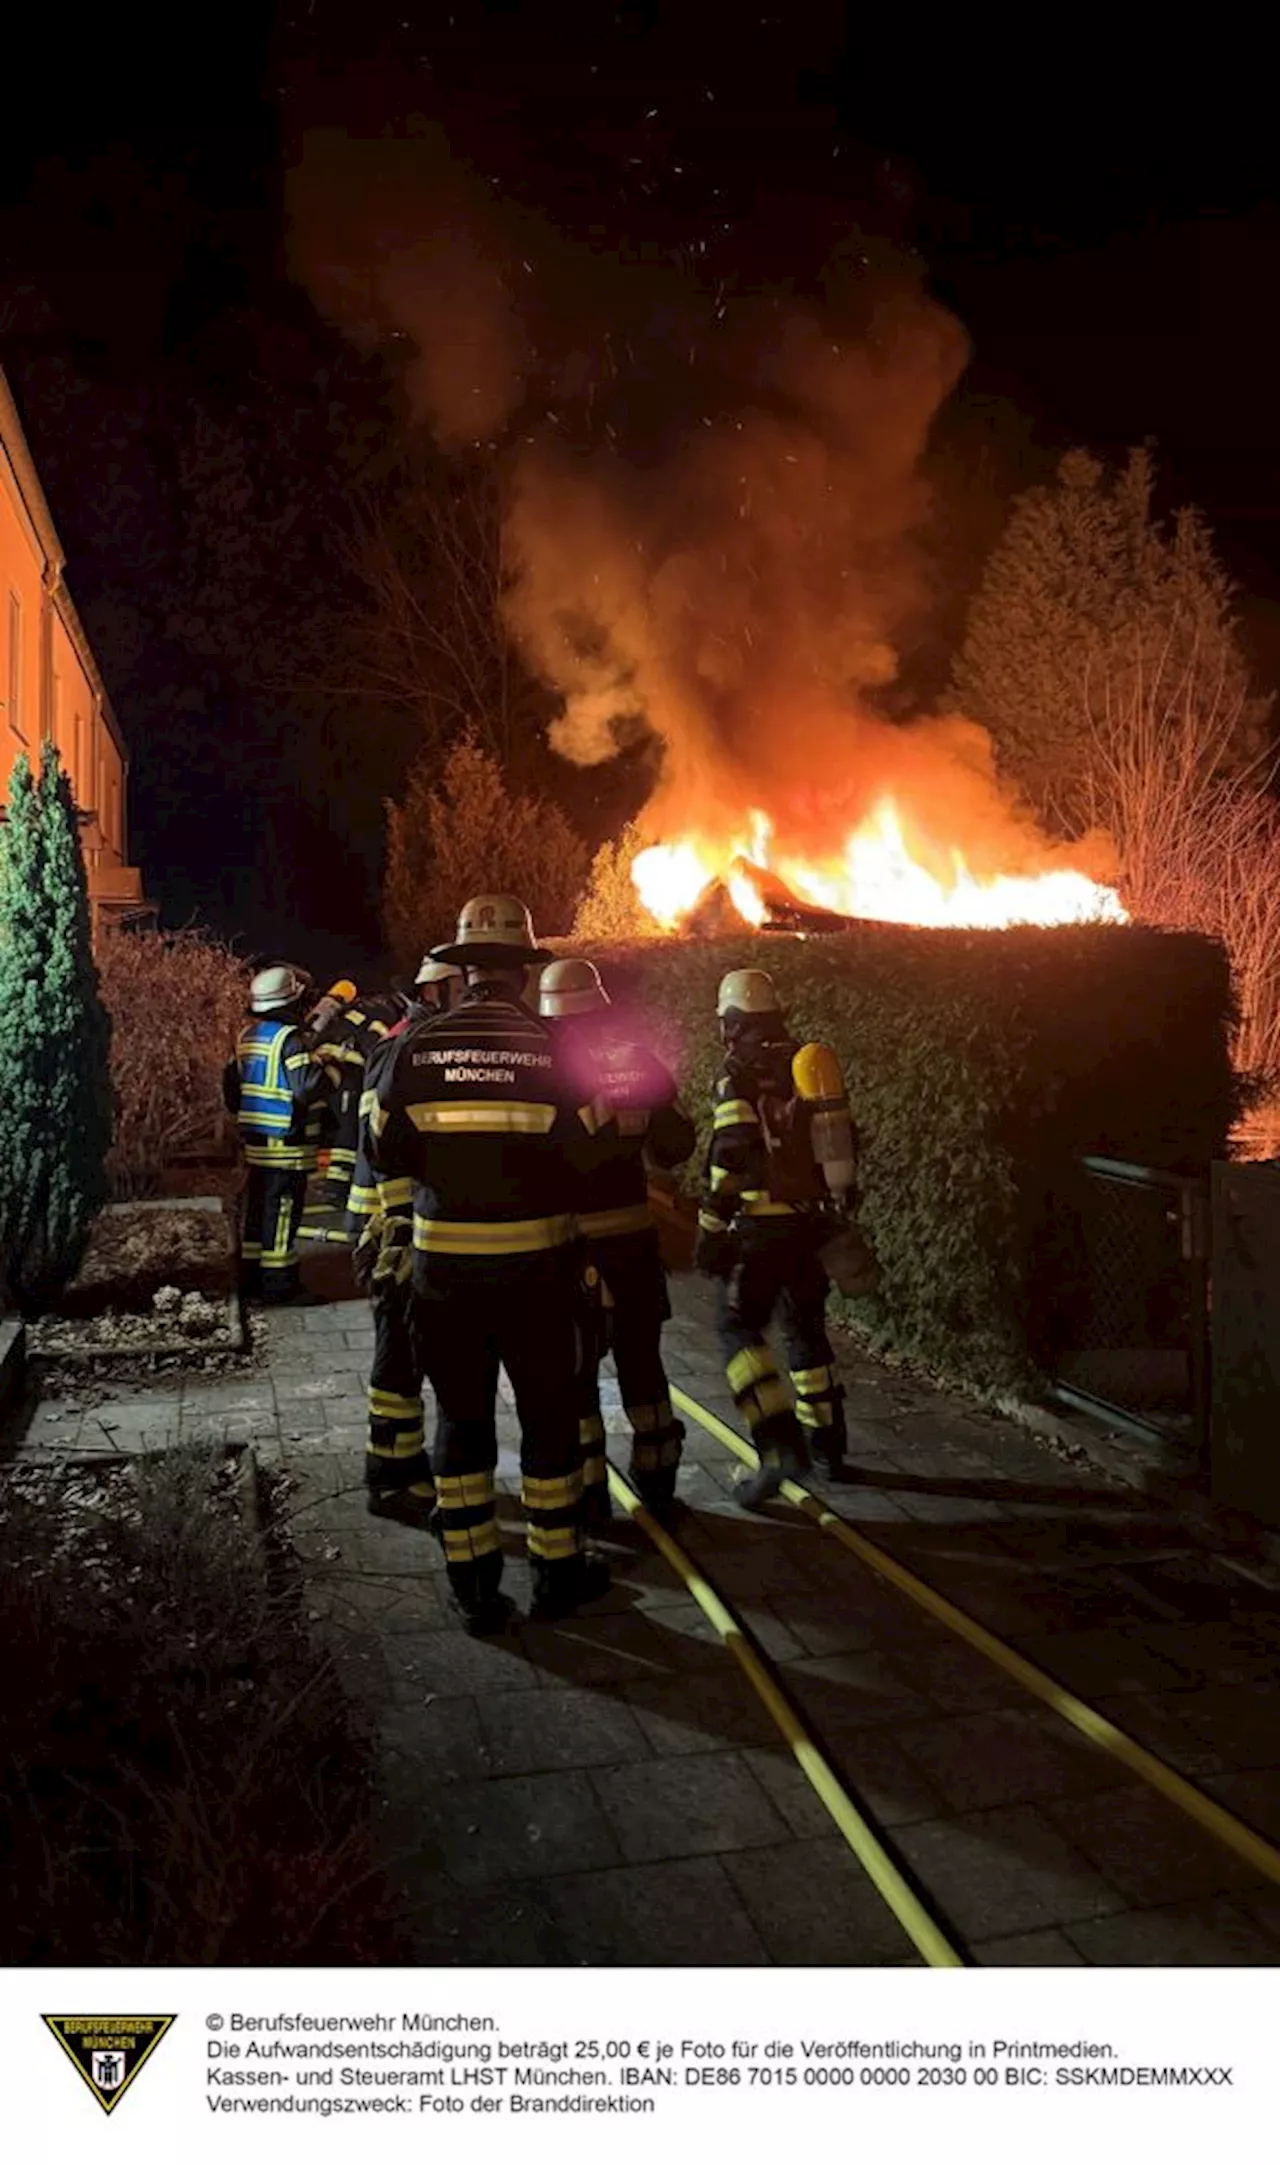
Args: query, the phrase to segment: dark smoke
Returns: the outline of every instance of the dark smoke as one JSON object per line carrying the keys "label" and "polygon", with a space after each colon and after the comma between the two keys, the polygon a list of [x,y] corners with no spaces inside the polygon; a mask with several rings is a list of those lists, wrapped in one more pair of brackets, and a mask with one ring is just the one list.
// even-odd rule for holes
{"label": "dark smoke", "polygon": [[563,701],[550,741],[567,760],[595,765],[650,730],[665,746],[660,784],[643,820],[656,838],[693,826],[733,834],[749,804],[768,805],[782,845],[831,845],[886,787],[904,792],[922,833],[965,844],[977,869],[1029,869],[1045,845],[1000,796],[985,735],[962,721],[897,728],[875,717],[875,700],[898,674],[900,640],[928,600],[917,541],[930,506],[919,468],[931,424],[968,357],[963,328],[925,292],[918,271],[852,237],[805,298],[736,291],[693,250],[678,263],[624,262],[553,233],[451,158],[438,131],[360,143],[333,135],[310,137],[290,187],[293,266],[324,311],[366,343],[398,328],[414,341],[408,391],[442,446],[490,443],[505,478],[509,626],[533,668]]}

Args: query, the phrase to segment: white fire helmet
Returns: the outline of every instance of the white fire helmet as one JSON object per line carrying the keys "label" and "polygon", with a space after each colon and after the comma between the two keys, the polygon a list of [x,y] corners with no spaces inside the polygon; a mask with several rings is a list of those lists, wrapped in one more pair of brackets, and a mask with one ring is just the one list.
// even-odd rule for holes
{"label": "white fire helmet", "polygon": [[454,965],[437,961],[428,953],[423,958],[414,980],[415,987],[436,985],[452,979],[460,978],[462,972]]}
{"label": "white fire helmet", "polygon": [[306,995],[310,982],[306,974],[291,964],[271,966],[255,974],[249,986],[249,1008],[254,1015],[266,1016],[292,1006]]}
{"label": "white fire helmet", "polygon": [[433,960],[464,966],[468,964],[518,966],[553,960],[549,952],[537,947],[530,912],[518,898],[508,895],[481,895],[467,902],[460,913],[454,942],[432,950]]}
{"label": "white fire helmet", "polygon": [[553,962],[542,971],[539,988],[539,1012],[544,1017],[553,1018],[569,1016],[597,1010],[610,1004],[596,967],[585,959],[566,959]]}
{"label": "white fire helmet", "polygon": [[717,1017],[721,1019],[730,1013],[745,1015],[776,1015],[782,1012],[780,1001],[772,979],[765,971],[753,967],[730,971],[724,976],[719,987],[717,1001]]}

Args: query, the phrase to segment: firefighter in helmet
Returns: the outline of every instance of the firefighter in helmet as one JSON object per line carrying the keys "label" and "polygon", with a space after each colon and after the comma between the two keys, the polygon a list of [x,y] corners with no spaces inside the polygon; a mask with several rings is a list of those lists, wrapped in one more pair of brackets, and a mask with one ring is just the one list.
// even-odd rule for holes
{"label": "firefighter in helmet", "polygon": [[659,1514],[672,1508],[684,1431],[672,1412],[660,1345],[662,1325],[670,1315],[665,1272],[649,1207],[646,1161],[667,1170],[688,1159],[696,1141],[694,1125],[678,1103],[675,1081],[654,1054],[617,1026],[597,969],[585,959],[552,962],[542,973],[538,1009],[556,1031],[567,1070],[591,1106],[603,1152],[600,1164],[580,1184],[577,1217],[594,1275],[595,1299],[586,1314],[578,1412],[588,1522],[609,1517],[603,1426],[598,1388],[600,1354],[611,1344],[624,1408],[632,1431],[630,1478],[646,1505]]}
{"label": "firefighter in helmet", "polygon": [[[694,1256],[695,1267],[718,1282],[717,1323],[730,1389],[749,1427],[761,1466],[738,1486],[739,1501],[754,1509],[809,1465],[809,1443],[832,1479],[844,1475],[846,1435],[842,1398],[824,1318],[829,1282],[819,1255],[831,1233],[823,1171],[814,1155],[810,1113],[797,1089],[797,1044],[790,1036],[773,981],[765,971],[750,968],[730,971],[720,983],[717,1008],[726,1060],[714,1090],[713,1128]],[[765,1334],[776,1313],[781,1327],[795,1401],[779,1374]],[[844,1092],[837,1067],[833,1089]]]}
{"label": "firefighter in helmet", "polygon": [[333,1127],[323,1188],[323,1201],[330,1209],[345,1210],[355,1167],[357,1147],[358,1110],[366,1062],[373,1047],[387,1036],[396,1016],[393,1003],[361,998],[353,981],[339,980],[327,991],[310,1018],[310,1042],[329,1065],[337,1067],[341,1078],[333,1113]]}
{"label": "firefighter in helmet", "polygon": [[459,970],[425,957],[415,980],[415,996],[384,1039],[375,1040],[366,1063],[359,1107],[355,1169],[347,1200],[346,1227],[357,1285],[371,1300],[375,1330],[374,1356],[368,1384],[368,1436],[364,1468],[370,1512],[415,1526],[430,1527],[434,1524],[435,1490],[425,1440],[422,1363],[412,1325],[412,1287],[402,1274],[397,1277],[395,1250],[382,1241],[389,1204],[398,1191],[389,1183],[381,1187],[372,1169],[370,1118],[381,1076],[404,1033],[446,1010],[451,987],[461,982]]}
{"label": "firefighter in helmet", "polygon": [[258,971],[249,986],[249,1020],[240,1033],[236,1051],[224,1074],[224,1098],[237,1120],[247,1170],[242,1248],[244,1290],[270,1303],[300,1299],[296,1238],[309,1175],[316,1166],[322,1120],[338,1088],[338,1072],[308,1047],[302,1030],[311,985],[304,972],[287,963]]}
{"label": "firefighter in helmet", "polygon": [[563,1616],[608,1587],[608,1567],[585,1551],[576,1409],[575,1281],[582,1267],[573,1216],[576,1182],[597,1155],[583,1102],[574,1096],[547,1027],[523,1000],[527,969],[552,958],[536,946],[528,910],[512,896],[475,897],[461,912],[455,941],[433,951],[433,960],[461,968],[466,990],[456,1008],[404,1034],[381,1072],[369,1118],[373,1170],[387,1201],[385,1271],[412,1279],[414,1328],[438,1408],[433,1468],[450,1587],[469,1631],[500,1631],[511,1611],[500,1591],[502,1560],[495,1506],[496,1394],[500,1365],[511,1380],[521,1432],[522,1491],[537,1615]]}

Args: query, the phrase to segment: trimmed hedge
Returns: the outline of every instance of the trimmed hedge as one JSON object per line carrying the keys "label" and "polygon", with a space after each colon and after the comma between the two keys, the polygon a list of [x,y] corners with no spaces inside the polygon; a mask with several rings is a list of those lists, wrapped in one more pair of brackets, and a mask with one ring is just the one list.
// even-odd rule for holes
{"label": "trimmed hedge", "polygon": [[700,1124],[700,1153],[685,1171],[686,1186],[698,1185],[709,1122],[709,1089],[720,1058],[714,1000],[720,975],[734,966],[763,966],[773,974],[797,1038],[829,1041],[844,1062],[861,1143],[862,1216],[882,1266],[882,1295],[851,1313],[874,1338],[986,1392],[1035,1387],[1073,1298],[1080,1244],[1071,1231],[1078,1158],[1091,1153],[1194,1173],[1222,1154],[1237,1106],[1227,1044],[1233,1006],[1227,960],[1219,944],[1199,935],[1105,926],[967,933],[869,924],[818,939],[760,934],[711,943],[675,938],[602,945],[551,944],[595,960],[615,1000],[635,1011],[676,1073],[689,1109]]}

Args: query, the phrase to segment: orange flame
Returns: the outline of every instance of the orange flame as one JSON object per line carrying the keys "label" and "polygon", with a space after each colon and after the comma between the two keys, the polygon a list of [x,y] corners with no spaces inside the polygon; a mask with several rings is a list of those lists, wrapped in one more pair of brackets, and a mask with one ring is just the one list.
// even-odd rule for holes
{"label": "orange flame", "polygon": [[898,806],[888,794],[880,799],[836,854],[774,855],[772,822],[757,808],[747,814],[747,832],[721,844],[704,835],[686,835],[676,842],[655,845],[637,854],[631,875],[643,905],[664,930],[676,930],[714,879],[724,879],[734,906],[749,924],[763,924],[768,910],[745,868],[750,863],[774,872],[799,900],[850,917],[924,926],[991,929],[1021,924],[1044,925],[1128,921],[1116,892],[1076,870],[1053,867],[1031,875],[976,876],[958,847],[942,852],[945,869],[930,869],[911,848]]}

